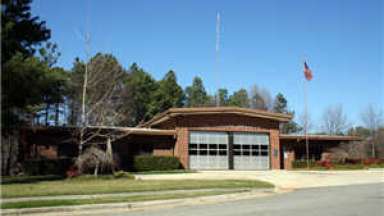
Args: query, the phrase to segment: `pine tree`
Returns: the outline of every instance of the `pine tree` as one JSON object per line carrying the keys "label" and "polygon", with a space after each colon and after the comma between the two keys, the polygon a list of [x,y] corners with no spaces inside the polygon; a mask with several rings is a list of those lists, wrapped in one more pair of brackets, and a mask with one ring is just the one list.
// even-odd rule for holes
{"label": "pine tree", "polygon": [[163,79],[158,82],[158,88],[155,92],[154,95],[154,99],[152,102],[151,109],[151,113],[154,115],[160,112],[166,111],[168,109],[174,107],[182,107],[183,105],[184,97],[184,93],[181,87],[178,85],[176,75],[174,71],[170,70],[164,77]]}
{"label": "pine tree", "polygon": [[232,94],[229,98],[228,104],[231,106],[235,106],[245,108],[249,108],[249,100],[247,91],[244,89],[240,89]]}
{"label": "pine tree", "polygon": [[[287,100],[282,93],[278,93],[275,98],[273,106],[273,111],[278,113],[282,113],[292,115],[293,118],[294,116],[294,111],[289,111],[288,108],[288,102]],[[292,120],[287,123],[283,123],[280,128],[280,131],[283,133],[287,134],[300,132],[303,129],[294,121]]]}
{"label": "pine tree", "polygon": [[193,79],[193,83],[192,86],[187,87],[185,91],[186,93],[186,106],[189,107],[195,107],[206,106],[209,102],[209,98],[206,91],[201,78],[200,77],[196,77]]}

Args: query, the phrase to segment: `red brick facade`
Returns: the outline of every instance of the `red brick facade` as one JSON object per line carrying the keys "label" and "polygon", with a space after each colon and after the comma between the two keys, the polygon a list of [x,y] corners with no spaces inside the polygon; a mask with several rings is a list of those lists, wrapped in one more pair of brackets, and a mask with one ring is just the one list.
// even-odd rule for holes
{"label": "red brick facade", "polygon": [[188,153],[189,135],[189,131],[220,131],[243,132],[253,132],[268,133],[270,140],[270,153],[271,169],[280,169],[280,156],[279,152],[280,148],[279,137],[279,122],[277,121],[260,118],[251,117],[234,114],[227,114],[219,115],[221,114],[210,115],[204,114],[206,115],[199,115],[179,116],[164,122],[156,126],[156,128],[163,129],[176,129],[177,133],[177,139],[176,141],[174,155],[179,158],[182,164],[185,168],[189,168],[189,157]]}

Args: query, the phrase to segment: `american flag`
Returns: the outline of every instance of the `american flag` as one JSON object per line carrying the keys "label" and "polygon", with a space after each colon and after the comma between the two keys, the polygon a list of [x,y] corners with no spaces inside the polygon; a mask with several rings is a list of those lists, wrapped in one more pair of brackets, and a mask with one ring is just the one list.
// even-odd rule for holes
{"label": "american flag", "polygon": [[305,61],[304,63],[304,74],[307,81],[308,79],[308,81],[312,80],[313,76],[311,69],[309,67]]}

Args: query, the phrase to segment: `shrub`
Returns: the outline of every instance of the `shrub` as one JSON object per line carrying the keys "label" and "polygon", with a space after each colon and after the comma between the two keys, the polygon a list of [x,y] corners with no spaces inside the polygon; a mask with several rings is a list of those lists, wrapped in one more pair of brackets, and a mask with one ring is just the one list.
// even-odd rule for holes
{"label": "shrub", "polygon": [[173,170],[181,168],[180,162],[179,162],[178,158],[169,156],[154,156],[147,155],[143,156],[136,156],[134,159],[134,167],[135,171],[154,171],[169,170]]}
{"label": "shrub", "polygon": [[72,164],[72,159],[68,158],[62,158],[60,159],[36,159],[28,160],[23,163],[24,167],[24,170],[27,175],[35,176],[38,175],[58,175],[65,176],[68,169]]}
{"label": "shrub", "polygon": [[76,177],[80,175],[79,171],[78,170],[75,166],[71,166],[66,172],[66,176],[69,178]]}
{"label": "shrub", "polygon": [[122,178],[131,179],[135,179],[135,176],[128,172],[122,171],[118,171],[113,173],[115,179],[116,178]]}
{"label": "shrub", "polygon": [[[305,160],[295,160],[293,161],[292,162],[292,167],[295,168],[307,168],[307,161]],[[310,168],[315,166],[316,164],[317,163],[313,160],[310,160],[310,165],[309,163]]]}
{"label": "shrub", "polygon": [[362,159],[353,159],[347,158],[345,162],[347,164],[362,164]]}
{"label": "shrub", "polygon": [[73,178],[67,180],[74,181],[82,181],[99,180],[110,180],[114,179],[114,176],[112,175],[96,175],[98,176],[87,174],[83,174],[85,175],[80,175]]}
{"label": "shrub", "polygon": [[348,152],[344,149],[340,147],[337,147],[330,149],[330,160],[334,163],[345,163],[345,162],[348,157]]}
{"label": "shrub", "polygon": [[110,171],[113,170],[116,164],[112,157],[108,157],[110,156],[105,151],[100,148],[96,146],[92,146],[88,148],[77,158],[75,163],[78,168],[82,167],[77,171],[82,174],[94,172],[98,173],[100,171],[99,170],[105,173],[109,171],[109,173],[111,173]]}
{"label": "shrub", "polygon": [[330,160],[324,160],[316,162],[316,165],[320,166],[327,169],[333,168],[334,166]]}
{"label": "shrub", "polygon": [[364,159],[363,162],[364,165],[368,165],[369,167],[369,165],[378,164],[382,161],[381,160],[376,158],[367,158],[369,159]]}
{"label": "shrub", "polygon": [[337,169],[344,170],[350,170],[359,169],[363,169],[365,168],[363,164],[348,164],[344,163],[346,164],[336,164],[332,167],[337,170]]}

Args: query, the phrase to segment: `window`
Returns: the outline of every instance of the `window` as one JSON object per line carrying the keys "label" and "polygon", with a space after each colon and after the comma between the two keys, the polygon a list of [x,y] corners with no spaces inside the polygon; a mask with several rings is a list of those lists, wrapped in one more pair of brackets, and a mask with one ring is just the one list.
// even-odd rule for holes
{"label": "window", "polygon": [[268,156],[269,148],[269,137],[264,134],[260,134],[243,132],[235,132],[234,135],[234,155],[237,156]]}
{"label": "window", "polygon": [[227,155],[228,143],[228,136],[226,132],[199,132],[195,131],[197,132],[191,132],[190,136],[189,153],[190,155],[215,156],[223,156]]}

